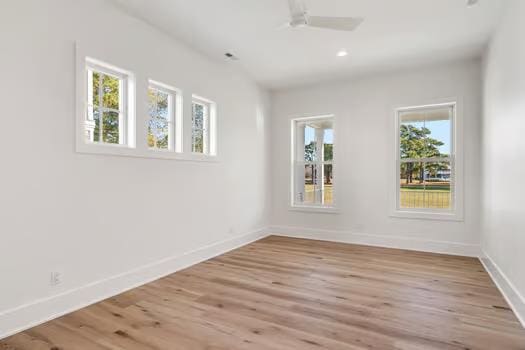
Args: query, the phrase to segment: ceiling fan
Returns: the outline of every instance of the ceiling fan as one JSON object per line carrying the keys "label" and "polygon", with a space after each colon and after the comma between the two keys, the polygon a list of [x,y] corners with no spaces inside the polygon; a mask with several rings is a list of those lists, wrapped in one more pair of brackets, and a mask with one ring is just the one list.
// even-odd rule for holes
{"label": "ceiling fan", "polygon": [[360,17],[335,17],[315,16],[311,16],[308,14],[304,0],[288,0],[291,14],[291,20],[288,24],[291,28],[304,27],[311,27],[334,30],[345,31],[353,31],[362,23],[364,19]]}

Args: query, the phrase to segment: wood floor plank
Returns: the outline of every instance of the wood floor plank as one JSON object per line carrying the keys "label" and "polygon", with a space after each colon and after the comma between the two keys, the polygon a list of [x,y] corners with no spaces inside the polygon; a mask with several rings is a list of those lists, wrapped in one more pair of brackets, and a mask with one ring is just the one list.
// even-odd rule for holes
{"label": "wood floor plank", "polygon": [[282,350],[305,349],[359,350],[363,349],[444,350],[525,350],[525,331],[478,260],[471,258],[401,250],[271,236],[166,277],[0,341],[0,350],[221,350],[253,349]]}

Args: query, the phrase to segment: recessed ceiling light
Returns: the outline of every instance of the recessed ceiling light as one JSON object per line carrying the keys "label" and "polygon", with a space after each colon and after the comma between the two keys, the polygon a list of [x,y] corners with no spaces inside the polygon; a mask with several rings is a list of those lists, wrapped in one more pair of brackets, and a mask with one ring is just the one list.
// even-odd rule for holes
{"label": "recessed ceiling light", "polygon": [[467,0],[467,7],[472,7],[478,4],[479,0]]}
{"label": "recessed ceiling light", "polygon": [[341,49],[341,50],[337,52],[337,57],[344,57],[348,55],[348,51],[347,53],[346,49]]}

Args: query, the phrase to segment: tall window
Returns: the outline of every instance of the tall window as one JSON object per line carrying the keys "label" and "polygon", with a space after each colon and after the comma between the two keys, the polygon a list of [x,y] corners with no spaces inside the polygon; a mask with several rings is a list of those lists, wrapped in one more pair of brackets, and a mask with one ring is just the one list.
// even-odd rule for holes
{"label": "tall window", "polygon": [[117,71],[88,61],[87,64],[87,109],[87,113],[85,123],[85,133],[86,141],[93,143],[123,145],[127,144],[127,84],[128,80],[126,75]]}
{"label": "tall window", "polygon": [[148,92],[148,113],[149,117],[148,124],[148,134],[147,139],[148,147],[153,150],[175,150],[175,117],[177,106],[176,98],[177,94],[175,90],[159,83],[150,81]]}
{"label": "tall window", "polygon": [[192,152],[197,154],[208,155],[215,155],[215,104],[202,98],[194,97],[192,103]]}
{"label": "tall window", "polygon": [[334,207],[334,143],[333,120],[332,116],[324,117],[306,118],[296,119],[292,121],[292,130],[293,134],[292,141],[293,152],[292,173],[292,202],[294,206],[319,207]]}
{"label": "tall window", "polygon": [[397,209],[403,211],[442,212],[453,212],[455,208],[455,147],[454,143],[455,127],[455,103],[430,106],[405,108],[398,110],[398,158],[397,165],[399,176],[399,185],[397,191]]}

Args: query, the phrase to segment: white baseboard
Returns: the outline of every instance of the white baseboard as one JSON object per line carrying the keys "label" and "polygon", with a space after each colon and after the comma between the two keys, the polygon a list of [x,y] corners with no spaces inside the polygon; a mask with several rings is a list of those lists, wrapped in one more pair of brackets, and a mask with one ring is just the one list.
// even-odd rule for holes
{"label": "white baseboard", "polygon": [[481,249],[479,245],[453,242],[427,240],[410,237],[386,235],[379,235],[359,233],[354,233],[345,231],[327,230],[282,226],[272,226],[268,229],[271,234],[299,238],[312,239],[355,244],[420,251],[473,257],[477,257],[481,256]]}
{"label": "white baseboard", "polygon": [[485,253],[484,256],[480,257],[480,260],[486,270],[512,309],[524,328],[525,328],[525,298],[519,291],[511,281],[490,256]]}
{"label": "white baseboard", "polygon": [[[468,256],[481,256],[480,246],[451,242],[433,241],[417,239],[410,237],[365,234],[282,226],[273,226],[267,229],[262,229],[212,244],[178,256],[167,258],[109,278],[101,280],[49,297],[45,298],[4,311],[0,312],[0,339],[4,338],[69,313],[150,282],[257,240],[273,234],[291,237],[395,248]],[[490,262],[503,281],[508,281],[495,265]],[[512,292],[512,284],[506,282]],[[524,299],[516,293],[519,299]]]}
{"label": "white baseboard", "polygon": [[267,229],[263,229],[211,244],[202,248],[177,256],[167,258],[109,278],[91,283],[56,295],[19,306],[15,308],[0,312],[0,339],[1,339],[36,326],[69,313],[153,281],[203,261],[258,240],[267,236]]}

